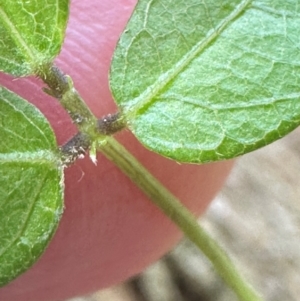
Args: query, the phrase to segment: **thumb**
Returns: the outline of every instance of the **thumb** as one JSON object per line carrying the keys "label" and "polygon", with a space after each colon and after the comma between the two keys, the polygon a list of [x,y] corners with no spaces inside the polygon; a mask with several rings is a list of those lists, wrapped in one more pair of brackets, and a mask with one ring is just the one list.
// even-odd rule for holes
{"label": "thumb", "polygon": [[[108,286],[121,281],[137,273],[168,251],[180,238],[179,231],[144,195],[140,190],[109,161],[99,154],[97,166],[93,165],[87,157],[65,171],[65,204],[66,208],[57,232],[45,253],[33,267],[10,284],[0,290],[0,301],[35,301],[60,300]],[[71,15],[64,47],[56,62],[61,69],[72,77],[75,86],[96,116],[112,113],[116,110],[108,85],[108,74],[111,57],[119,36],[125,25],[134,7],[136,0],[91,0],[87,1],[73,0],[71,4]],[[231,166],[230,162],[199,166],[193,165],[181,165],[150,152],[143,148],[128,131],[117,135],[117,137],[159,180],[197,214],[202,213],[215,194],[220,188]],[[0,82],[37,105],[50,121],[55,131],[59,144],[63,143],[77,132],[69,118],[57,102],[40,91],[41,83],[35,79],[19,79],[13,82],[10,77],[1,75]]]}

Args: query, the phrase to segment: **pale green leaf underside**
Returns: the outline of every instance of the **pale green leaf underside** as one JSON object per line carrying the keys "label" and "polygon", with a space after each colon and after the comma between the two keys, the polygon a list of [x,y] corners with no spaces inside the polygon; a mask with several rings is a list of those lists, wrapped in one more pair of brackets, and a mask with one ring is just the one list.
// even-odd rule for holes
{"label": "pale green leaf underside", "polygon": [[41,65],[52,61],[58,54],[61,48],[63,42],[68,15],[68,10],[69,0],[40,0],[36,1],[20,0],[0,0],[0,71],[19,76],[24,75],[33,74]]}
{"label": "pale green leaf underside", "polygon": [[53,132],[44,116],[34,107],[16,95],[0,87],[0,210],[0,286],[6,284],[31,266],[43,252],[57,227],[63,208],[63,173]]}
{"label": "pale green leaf underside", "polygon": [[300,124],[300,0],[263,0],[259,1],[223,0],[140,0],[130,21],[117,46],[111,69],[111,88],[116,101],[127,117],[130,127],[139,140],[147,147],[163,155],[182,162],[207,162],[235,157],[263,146],[283,136]]}

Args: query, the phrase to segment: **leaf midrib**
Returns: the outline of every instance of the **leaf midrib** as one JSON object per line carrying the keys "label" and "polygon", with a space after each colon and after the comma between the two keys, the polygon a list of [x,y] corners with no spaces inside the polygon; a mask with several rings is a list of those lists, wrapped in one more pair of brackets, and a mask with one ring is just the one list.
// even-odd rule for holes
{"label": "leaf midrib", "polygon": [[183,56],[181,60],[176,63],[173,68],[170,69],[159,77],[155,83],[150,86],[142,93],[137,97],[127,102],[124,108],[127,118],[130,119],[139,113],[139,111],[153,102],[155,98],[163,88],[179,74],[184,68],[188,66],[191,61],[202,51],[210,44],[210,42],[220,35],[221,32],[236,18],[249,6],[253,0],[243,0],[230,15],[225,18],[216,28],[211,30],[211,34],[207,35],[207,37],[199,42],[188,52]]}
{"label": "leaf midrib", "polygon": [[0,16],[3,22],[3,25],[9,30],[13,33],[11,36],[16,43],[24,50],[24,53],[30,61],[34,62],[35,58],[35,57],[32,51],[28,46],[22,36],[17,29],[13,23],[12,23],[7,15],[4,10],[0,7]]}
{"label": "leaf midrib", "polygon": [[39,150],[41,151],[27,152],[16,152],[4,153],[0,153],[0,167],[2,164],[15,163],[22,163],[39,164],[44,164],[48,165],[53,166],[60,164],[59,157],[58,155],[51,151],[45,150]]}

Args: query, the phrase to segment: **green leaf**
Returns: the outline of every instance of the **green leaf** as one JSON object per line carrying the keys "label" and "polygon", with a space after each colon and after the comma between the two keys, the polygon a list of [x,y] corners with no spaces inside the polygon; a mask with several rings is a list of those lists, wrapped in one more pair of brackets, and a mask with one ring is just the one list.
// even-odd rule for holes
{"label": "green leaf", "polygon": [[6,284],[28,268],[37,260],[44,250],[56,229],[63,210],[63,169],[61,165],[54,134],[46,119],[36,108],[8,90],[0,88],[0,211],[0,286]]}
{"label": "green leaf", "polygon": [[17,76],[21,76],[31,74],[35,74],[41,65],[51,62],[59,53],[63,42],[68,15],[69,0],[40,0],[36,1],[20,0],[0,0],[0,70]]}
{"label": "green leaf", "polygon": [[259,148],[285,135],[300,124],[300,0],[263,0],[259,1],[241,0],[190,0],[140,0],[130,21],[117,46],[111,68],[111,86],[114,97],[126,116],[130,127],[139,140],[147,147],[163,155],[182,162],[207,162],[231,158]]}

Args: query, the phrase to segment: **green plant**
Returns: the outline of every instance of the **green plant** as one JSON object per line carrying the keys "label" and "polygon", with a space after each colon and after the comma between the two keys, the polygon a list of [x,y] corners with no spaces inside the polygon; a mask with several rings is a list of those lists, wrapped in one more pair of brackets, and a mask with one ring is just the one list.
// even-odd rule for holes
{"label": "green plant", "polygon": [[[140,140],[150,149],[182,162],[208,162],[233,157],[255,149],[282,136],[297,126],[300,118],[297,88],[296,59],[299,54],[294,36],[298,25],[296,15],[297,2],[290,3],[280,10],[280,3],[254,2],[248,1],[217,4],[214,0],[206,7],[195,0],[189,14],[185,2],[140,1],[116,51],[112,67],[112,90],[122,112],[97,121],[73,88],[71,81],[50,65],[53,59],[58,54],[63,38],[67,14],[67,1],[61,1],[57,22],[45,17],[52,11],[47,7],[37,17],[45,27],[36,27],[29,12],[41,11],[45,4],[41,1],[37,4],[30,4],[17,0],[14,5],[5,0],[0,6],[1,23],[0,32],[4,42],[1,47],[1,70],[19,76],[36,74],[49,85],[47,92],[59,99],[77,125],[80,133],[58,151],[53,134],[45,119],[38,112],[20,98],[4,89],[1,90],[1,112],[5,112],[3,132],[1,169],[4,192],[3,204],[9,204],[8,209],[2,210],[3,235],[10,234],[8,238],[3,236],[3,241],[10,247],[5,254],[14,261],[15,270],[11,268],[11,261],[3,257],[3,274],[6,282],[32,263],[45,247],[57,225],[62,209],[62,179],[63,165],[68,165],[89,148],[93,158],[96,149],[103,152],[137,182],[136,173],[143,174],[137,184],[172,217],[191,238],[199,232],[193,227],[197,225],[184,215],[190,215],[176,203],[164,203],[174,198],[108,135],[128,125]],[[37,209],[25,225],[27,234],[14,241],[10,229],[19,232],[18,220],[25,218],[18,216],[9,219],[10,225],[5,217],[17,211],[12,205],[25,190],[27,199],[37,200],[30,205]],[[20,124],[25,128],[26,140],[37,141],[31,144],[20,143]],[[27,215],[31,208],[22,208],[22,214]],[[196,30],[191,30],[194,23],[200,21]],[[28,6],[26,10],[21,10],[20,5]],[[58,11],[54,2],[53,11]],[[21,183],[16,189],[14,183]],[[26,246],[30,246],[30,255]],[[37,191],[39,185],[43,188]]]}

